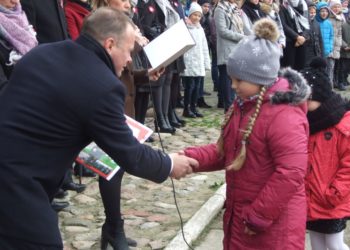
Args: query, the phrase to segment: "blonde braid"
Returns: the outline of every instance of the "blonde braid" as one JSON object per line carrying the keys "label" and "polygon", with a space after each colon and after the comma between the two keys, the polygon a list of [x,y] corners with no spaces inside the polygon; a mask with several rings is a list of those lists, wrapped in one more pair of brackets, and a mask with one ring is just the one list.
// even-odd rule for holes
{"label": "blonde braid", "polygon": [[264,95],[267,89],[265,85],[261,90],[258,97],[255,109],[255,111],[251,117],[250,118],[246,129],[243,133],[242,141],[242,145],[240,151],[238,155],[233,161],[231,164],[226,167],[227,170],[231,170],[238,171],[243,165],[246,159],[246,144],[248,139],[251,134],[262,105],[262,100],[263,102]]}

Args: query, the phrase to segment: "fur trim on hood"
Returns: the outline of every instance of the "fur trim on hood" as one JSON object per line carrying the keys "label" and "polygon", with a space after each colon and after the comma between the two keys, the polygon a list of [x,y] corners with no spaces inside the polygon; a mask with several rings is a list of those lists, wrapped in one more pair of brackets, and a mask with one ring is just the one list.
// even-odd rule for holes
{"label": "fur trim on hood", "polygon": [[270,98],[271,102],[275,104],[289,103],[293,105],[298,105],[306,101],[311,93],[311,89],[308,85],[307,82],[303,76],[298,72],[289,67],[287,68],[281,69],[279,72],[279,77],[287,79],[289,83],[290,89],[291,90],[283,92],[279,91],[275,92]]}

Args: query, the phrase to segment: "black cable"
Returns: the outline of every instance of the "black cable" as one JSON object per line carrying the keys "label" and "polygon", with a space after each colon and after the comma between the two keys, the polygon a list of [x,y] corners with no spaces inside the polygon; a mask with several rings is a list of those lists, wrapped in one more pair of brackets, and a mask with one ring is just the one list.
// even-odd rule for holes
{"label": "black cable", "polygon": [[[180,220],[180,224],[182,236],[184,241],[188,247],[192,250],[194,250],[194,249],[187,241],[185,237],[184,230],[184,225],[180,210],[178,205],[175,191],[175,187],[174,182],[172,177],[170,177],[170,178],[172,185],[174,202],[177,210],[178,215]],[[155,121],[155,126],[159,127],[157,116],[155,110],[154,102],[152,92],[152,87],[150,81],[150,79],[148,82],[150,94],[150,98],[152,102],[153,108],[153,114]],[[162,139],[159,131],[161,129],[157,129],[159,130],[155,133],[159,134],[158,135],[161,147],[163,153],[166,153],[164,148]],[[147,71],[151,66],[147,58],[146,59]]]}

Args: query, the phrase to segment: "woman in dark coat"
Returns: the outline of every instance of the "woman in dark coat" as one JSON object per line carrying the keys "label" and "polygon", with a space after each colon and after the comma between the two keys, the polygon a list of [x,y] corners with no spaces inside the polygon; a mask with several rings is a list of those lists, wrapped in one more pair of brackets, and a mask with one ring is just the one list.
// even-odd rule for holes
{"label": "woman in dark coat", "polygon": [[305,46],[304,44],[307,38],[305,35],[305,31],[309,30],[309,23],[307,17],[307,6],[304,0],[283,0],[280,11],[280,16],[282,24],[286,38],[286,46],[283,51],[283,56],[281,60],[281,67],[285,67],[289,66],[297,70],[303,69],[305,65]]}

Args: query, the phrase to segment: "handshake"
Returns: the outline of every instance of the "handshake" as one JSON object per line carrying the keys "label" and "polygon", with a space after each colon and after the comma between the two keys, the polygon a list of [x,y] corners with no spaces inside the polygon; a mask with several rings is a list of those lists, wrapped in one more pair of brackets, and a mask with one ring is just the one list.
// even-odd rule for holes
{"label": "handshake", "polygon": [[170,158],[171,158],[173,163],[173,167],[171,172],[169,176],[178,180],[183,177],[187,175],[192,173],[194,169],[198,167],[198,161],[192,158],[188,157],[184,155],[183,151],[181,151],[177,153],[173,153],[169,154]]}

